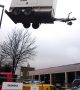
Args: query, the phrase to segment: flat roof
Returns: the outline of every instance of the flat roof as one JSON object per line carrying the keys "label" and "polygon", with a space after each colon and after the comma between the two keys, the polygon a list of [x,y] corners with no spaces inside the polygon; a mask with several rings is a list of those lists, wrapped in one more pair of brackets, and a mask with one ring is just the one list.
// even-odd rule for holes
{"label": "flat roof", "polygon": [[76,64],[65,65],[61,66],[53,67],[41,69],[39,69],[32,71],[29,72],[29,75],[38,75],[45,74],[56,73],[60,73],[69,72],[80,71],[80,63],[76,63]]}

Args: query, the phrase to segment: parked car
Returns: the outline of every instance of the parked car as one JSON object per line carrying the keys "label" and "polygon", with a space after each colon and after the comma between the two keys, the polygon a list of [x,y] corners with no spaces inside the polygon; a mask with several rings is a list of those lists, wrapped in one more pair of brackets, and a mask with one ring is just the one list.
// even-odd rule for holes
{"label": "parked car", "polygon": [[26,84],[40,84],[43,83],[39,80],[24,80],[23,83]]}
{"label": "parked car", "polygon": [[80,79],[74,79],[72,83],[73,86],[76,87],[80,86]]}
{"label": "parked car", "polygon": [[32,82],[32,80],[24,80],[23,83],[26,84],[31,84]]}
{"label": "parked car", "polygon": [[42,82],[38,80],[33,80],[33,82],[31,83],[36,84],[41,84]]}

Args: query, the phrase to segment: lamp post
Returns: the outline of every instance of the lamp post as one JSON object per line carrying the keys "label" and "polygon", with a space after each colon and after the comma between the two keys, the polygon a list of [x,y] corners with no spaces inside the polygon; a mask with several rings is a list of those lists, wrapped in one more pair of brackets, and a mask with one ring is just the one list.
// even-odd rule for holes
{"label": "lamp post", "polygon": [[0,5],[0,8],[2,8],[0,20],[0,29],[1,27],[2,20],[4,9],[4,5]]}

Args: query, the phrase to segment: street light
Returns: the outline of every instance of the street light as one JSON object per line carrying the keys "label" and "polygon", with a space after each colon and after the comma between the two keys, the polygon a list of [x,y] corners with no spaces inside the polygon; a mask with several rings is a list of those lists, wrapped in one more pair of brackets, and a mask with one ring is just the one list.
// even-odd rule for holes
{"label": "street light", "polygon": [[1,11],[0,23],[0,29],[1,27],[2,20],[4,9],[4,5],[0,5],[0,8],[2,8]]}

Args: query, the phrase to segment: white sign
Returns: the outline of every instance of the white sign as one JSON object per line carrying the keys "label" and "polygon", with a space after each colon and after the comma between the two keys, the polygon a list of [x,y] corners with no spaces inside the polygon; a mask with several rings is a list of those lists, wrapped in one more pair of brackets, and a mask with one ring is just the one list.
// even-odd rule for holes
{"label": "white sign", "polygon": [[39,87],[35,86],[33,86],[32,85],[31,90],[39,90]]}
{"label": "white sign", "polygon": [[23,86],[23,84],[21,83],[9,82],[3,82],[2,86],[2,90],[22,90]]}

